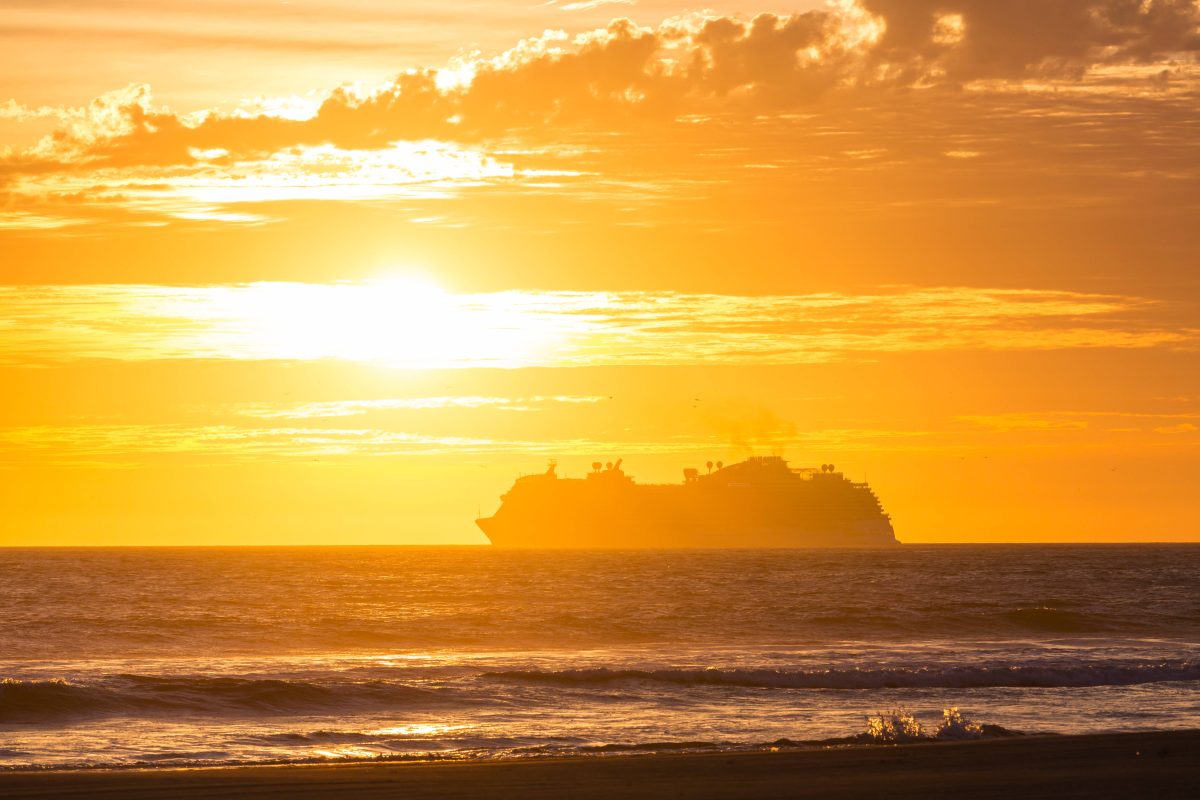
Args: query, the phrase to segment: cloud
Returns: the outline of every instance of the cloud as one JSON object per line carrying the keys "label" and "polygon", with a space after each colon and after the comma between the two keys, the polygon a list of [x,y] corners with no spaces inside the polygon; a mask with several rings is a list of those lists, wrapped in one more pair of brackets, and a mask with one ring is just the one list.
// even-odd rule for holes
{"label": "cloud", "polygon": [[[384,201],[447,198],[467,187],[532,179],[550,173],[524,169],[475,148],[429,140],[395,143],[388,147],[368,150],[347,150],[328,145],[291,147],[257,159],[237,159],[224,149],[189,150],[190,163],[97,168],[67,172],[52,171],[14,177],[7,189],[18,202],[43,204],[42,213],[0,214],[0,227],[24,228],[57,227],[84,223],[77,209],[69,212],[62,206],[83,203],[92,208],[112,204],[133,215],[162,216],[174,219],[254,223],[270,220],[271,216],[240,210],[236,206],[303,200],[350,201]],[[561,169],[554,173],[565,178],[579,173]]]}
{"label": "cloud", "polygon": [[408,368],[719,364],[791,364],[870,359],[884,353],[1003,350],[1196,348],[1200,331],[1163,322],[1163,305],[1134,297],[1073,292],[974,288],[892,289],[871,294],[826,293],[766,296],[631,292],[506,292],[456,295],[381,282],[329,284],[263,283],[199,287],[104,285],[0,287],[0,363],[39,364],[85,359],[144,360],[148,359],[339,360]]}
{"label": "cloud", "polygon": [[76,218],[38,214],[26,211],[0,211],[0,230],[8,229],[37,230],[60,229],[78,225],[86,224],[89,220]]}
{"label": "cloud", "polygon": [[295,460],[317,461],[370,457],[465,455],[480,454],[594,458],[599,453],[625,452],[646,456],[657,454],[727,454],[733,458],[746,456],[748,446],[756,452],[802,446],[809,449],[872,450],[889,443],[900,447],[925,435],[919,432],[876,429],[824,429],[799,432],[791,428],[786,434],[729,445],[724,436],[699,435],[661,439],[631,437],[620,440],[572,439],[504,439],[464,436],[446,436],[378,428],[297,427],[251,427],[223,424],[201,425],[173,424],[97,424],[93,425],[0,427],[0,467],[34,464],[76,468],[115,467],[125,469],[173,460],[207,463]]}
{"label": "cloud", "polygon": [[0,119],[10,119],[20,121],[26,121],[47,118],[52,118],[64,121],[68,118],[68,112],[62,108],[49,106],[31,107],[18,103],[12,98],[0,104]]}
{"label": "cloud", "polygon": [[626,19],[614,20],[608,27],[572,37],[555,30],[526,40],[498,56],[459,63],[446,70],[411,69],[369,94],[341,87],[329,94],[311,119],[297,120],[265,115],[207,114],[191,120],[151,103],[148,86],[135,85],[102,96],[83,109],[66,112],[72,120],[8,167],[13,172],[37,163],[121,166],[192,163],[192,152],[219,149],[244,157],[261,156],[291,147],[330,144],[344,149],[380,148],[395,141],[434,138],[460,140],[539,133],[547,125],[565,125],[590,130],[619,130],[641,121],[668,121],[681,114],[761,111],[764,103],[783,108],[814,98],[848,76],[849,56],[860,37],[845,32],[844,20],[824,11],[783,17],[765,14],[748,21],[725,17],[691,16],[646,29]]}
{"label": "cloud", "polygon": [[1168,434],[1185,434],[1197,432],[1200,428],[1196,425],[1191,423],[1180,423],[1175,425],[1158,427],[1154,428],[1155,433]]}
{"label": "cloud", "polygon": [[580,11],[591,10],[602,6],[611,5],[634,5],[637,0],[585,0],[581,2],[569,2],[559,7],[564,11]]}
{"label": "cloud", "polygon": [[[1109,411],[1091,410],[1077,410],[1071,411],[1052,410],[1033,412],[1012,412],[997,414],[959,416],[958,420],[974,426],[1001,432],[1026,431],[1080,431],[1092,429],[1094,423],[1101,423],[1104,430],[1124,432],[1187,433],[1197,430],[1197,426],[1185,420],[1200,419],[1200,412],[1157,412],[1122,410]],[[1173,424],[1155,425],[1154,422],[1173,422]]]}
{"label": "cloud", "polygon": [[1192,0],[1005,0],[860,0],[864,10],[886,21],[884,32],[871,54],[874,64],[900,81],[922,82],[938,78],[954,81],[988,78],[1077,77],[1096,65],[1154,61],[1200,50],[1200,7]]}
{"label": "cloud", "polygon": [[1088,420],[1064,418],[1060,415],[1052,414],[1022,413],[1007,413],[990,415],[970,415],[959,417],[961,421],[992,430],[1005,432],[1020,431],[1085,430],[1089,427]]}
{"label": "cloud", "polygon": [[376,412],[400,410],[491,409],[503,411],[529,412],[554,404],[580,405],[598,403],[604,399],[599,396],[556,396],[506,397],[465,395],[357,400],[344,400],[284,405],[273,404],[267,405],[258,404],[242,408],[237,412],[242,416],[264,419],[293,419],[340,418],[365,415]]}
{"label": "cloud", "polygon": [[[1176,213],[1197,178],[1198,6],[1173,0],[1064,0],[1055,3],[861,0],[797,14],[744,17],[693,13],[644,27],[624,18],[582,34],[548,30],[495,55],[467,53],[441,68],[412,68],[374,88],[347,87],[288,98],[257,98],[235,111],[181,113],[156,102],[147,84],[130,85],[75,108],[29,108],[10,100],[0,113],[14,125],[26,120],[57,121],[59,127],[29,149],[0,151],[0,202],[7,230],[185,220],[196,224],[257,225],[287,217],[282,201],[394,202],[441,200],[483,190],[567,196],[575,203],[606,201],[616,208],[714,196],[721,185],[768,185],[795,204],[869,203],[876,212],[921,205],[1006,203],[1010,207],[1094,207],[1148,196],[1167,213]],[[463,219],[441,211],[412,217],[452,225]],[[754,224],[715,217],[700,224]]]}
{"label": "cloud", "polygon": [[[691,14],[647,28],[621,18],[604,28],[574,36],[551,30],[494,57],[471,57],[444,69],[411,69],[375,91],[333,90],[310,119],[216,114],[190,119],[151,104],[148,87],[138,85],[106,95],[70,115],[70,122],[25,156],[25,162],[116,165],[192,163],[194,151],[221,149],[243,158],[263,156],[291,147],[325,145],[348,149],[382,148],[397,140],[450,139],[459,141],[512,136],[543,139],[548,130],[621,131],[640,124],[670,122],[682,117],[733,114],[745,119],[801,108],[834,91],[861,92],[942,85],[961,86],[965,81],[1079,77],[1096,66],[1162,63],[1200,51],[1200,9],[1185,0],[1061,0],[1054,2],[971,0],[866,0],[787,16],[761,14],[751,19]],[[20,157],[7,168],[22,169]]]}
{"label": "cloud", "polygon": [[[0,428],[0,463],[15,461],[48,461],[62,465],[90,465],[104,459],[116,458],[123,467],[134,461],[175,457],[208,457],[223,460],[248,460],[293,458],[332,458],[355,456],[431,455],[481,453],[591,454],[611,450],[615,443],[586,440],[509,440],[471,437],[440,436],[374,428],[340,428],[292,427],[253,428],[230,425],[205,425],[162,424],[158,425],[95,425]],[[623,442],[619,444],[641,453],[666,452],[685,452],[714,446],[710,439],[702,437],[687,441],[656,442],[652,441]]]}

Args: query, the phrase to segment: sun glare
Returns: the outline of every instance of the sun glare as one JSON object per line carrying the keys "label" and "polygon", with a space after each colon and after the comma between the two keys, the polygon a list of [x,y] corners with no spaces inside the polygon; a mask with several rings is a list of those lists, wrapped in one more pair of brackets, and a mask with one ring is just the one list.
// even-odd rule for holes
{"label": "sun glare", "polygon": [[231,289],[216,289],[206,295],[207,313],[199,314],[213,324],[202,336],[209,345],[218,345],[241,355],[304,360],[334,358],[412,369],[458,366],[512,367],[530,363],[542,348],[553,343],[553,331],[540,329],[534,320],[507,306],[502,296],[456,295],[420,276],[389,276],[367,281],[331,284],[257,283]]}

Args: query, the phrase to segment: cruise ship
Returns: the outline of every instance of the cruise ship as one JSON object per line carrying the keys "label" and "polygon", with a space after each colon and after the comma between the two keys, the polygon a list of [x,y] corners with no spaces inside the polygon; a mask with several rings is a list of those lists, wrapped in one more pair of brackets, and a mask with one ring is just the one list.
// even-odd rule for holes
{"label": "cruise ship", "polygon": [[622,462],[592,465],[592,471],[582,478],[560,478],[554,461],[544,473],[520,477],[505,495],[495,515],[475,521],[491,542],[496,546],[533,548],[739,548],[838,547],[874,547],[898,545],[890,518],[868,484],[850,481],[830,463],[816,468],[793,468],[781,457],[754,457],[732,465],[708,462],[705,471],[685,468],[681,484],[638,484],[622,470]]}

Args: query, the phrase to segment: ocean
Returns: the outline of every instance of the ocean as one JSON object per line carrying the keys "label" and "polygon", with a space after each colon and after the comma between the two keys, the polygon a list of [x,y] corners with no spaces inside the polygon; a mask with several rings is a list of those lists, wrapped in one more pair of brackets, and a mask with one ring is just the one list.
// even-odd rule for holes
{"label": "ocean", "polygon": [[1024,732],[1081,733],[1200,727],[1200,545],[1101,545],[905,546],[884,550],[508,551],[477,547],[411,548],[0,549],[0,769],[301,762],[344,759],[515,758],[688,749],[752,748],[860,734],[872,714],[902,707],[931,731],[951,706],[973,721]]}

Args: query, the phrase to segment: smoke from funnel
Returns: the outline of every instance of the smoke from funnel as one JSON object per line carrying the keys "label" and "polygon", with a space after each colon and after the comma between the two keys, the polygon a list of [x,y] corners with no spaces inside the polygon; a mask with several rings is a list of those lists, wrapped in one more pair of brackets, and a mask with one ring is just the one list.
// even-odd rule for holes
{"label": "smoke from funnel", "polygon": [[795,441],[798,432],[795,424],[781,417],[765,407],[752,405],[728,404],[709,410],[702,419],[706,426],[727,439],[732,453],[740,458],[756,455],[783,455],[788,445]]}

